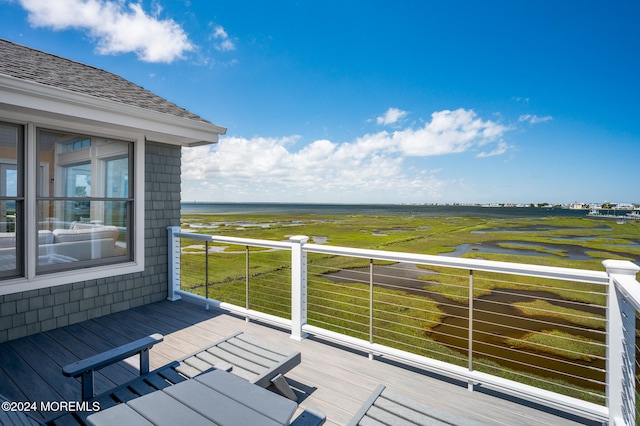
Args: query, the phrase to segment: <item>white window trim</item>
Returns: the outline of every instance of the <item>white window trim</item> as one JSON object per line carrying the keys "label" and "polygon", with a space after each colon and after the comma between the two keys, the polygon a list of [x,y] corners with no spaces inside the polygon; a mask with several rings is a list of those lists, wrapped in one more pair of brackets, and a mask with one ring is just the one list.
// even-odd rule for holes
{"label": "white window trim", "polygon": [[[1,119],[25,126],[25,145],[26,149],[25,168],[26,177],[25,188],[25,276],[0,281],[0,295],[10,294],[78,282],[127,274],[143,272],[145,261],[145,203],[145,138],[143,134],[91,123],[65,122],[51,118],[38,118],[38,122],[29,120],[34,118],[18,114],[3,114]],[[37,128],[43,128],[83,133],[110,138],[115,138],[134,142],[134,230],[131,236],[133,240],[133,261],[93,267],[36,275],[37,253],[37,245],[29,242],[37,241],[37,205],[36,201],[37,175],[36,171],[38,166],[36,138]]]}

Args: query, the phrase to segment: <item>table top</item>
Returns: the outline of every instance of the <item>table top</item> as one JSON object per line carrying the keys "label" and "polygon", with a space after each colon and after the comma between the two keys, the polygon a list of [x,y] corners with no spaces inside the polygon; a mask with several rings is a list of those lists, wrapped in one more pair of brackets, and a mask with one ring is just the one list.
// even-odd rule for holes
{"label": "table top", "polygon": [[176,424],[229,426],[234,425],[288,425],[297,408],[297,403],[244,380],[230,373],[220,370],[214,370],[197,377],[132,400],[125,404],[120,404],[89,416],[87,420],[96,426],[119,424],[136,425],[176,425]]}

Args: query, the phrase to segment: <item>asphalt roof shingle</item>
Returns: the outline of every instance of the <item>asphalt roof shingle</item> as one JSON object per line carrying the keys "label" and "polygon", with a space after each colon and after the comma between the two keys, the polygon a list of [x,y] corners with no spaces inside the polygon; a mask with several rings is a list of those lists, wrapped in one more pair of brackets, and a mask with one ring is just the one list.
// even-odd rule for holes
{"label": "asphalt roof shingle", "polygon": [[141,87],[113,73],[68,59],[21,45],[0,38],[0,74],[6,75],[100,98],[106,99],[124,104],[188,119],[208,123],[208,121]]}

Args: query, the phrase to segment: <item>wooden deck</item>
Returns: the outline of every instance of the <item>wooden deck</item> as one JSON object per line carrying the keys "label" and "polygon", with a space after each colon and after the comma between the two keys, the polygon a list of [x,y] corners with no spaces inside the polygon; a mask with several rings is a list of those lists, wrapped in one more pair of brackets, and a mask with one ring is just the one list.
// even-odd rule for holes
{"label": "wooden deck", "polygon": [[[166,339],[151,350],[151,369],[159,367],[237,331],[243,331],[264,341],[302,353],[302,363],[287,374],[287,379],[300,395],[300,407],[314,407],[326,412],[328,425],[345,425],[379,383],[385,384],[388,388],[438,409],[459,416],[461,425],[466,417],[492,425],[573,425],[586,423],[577,419],[572,419],[519,402],[481,392],[469,392],[465,384],[437,378],[425,372],[379,360],[369,360],[365,354],[347,350],[312,337],[299,342],[291,339],[287,332],[215,311],[206,311],[203,307],[182,301],[174,302],[167,301],[136,308],[31,336],[0,344],[0,393],[12,401],[80,401],[80,384],[74,379],[63,377],[61,370],[64,365],[152,333],[162,333]],[[96,392],[100,393],[137,376],[136,359],[108,367],[96,374]],[[40,419],[46,419],[57,413],[37,413]]]}

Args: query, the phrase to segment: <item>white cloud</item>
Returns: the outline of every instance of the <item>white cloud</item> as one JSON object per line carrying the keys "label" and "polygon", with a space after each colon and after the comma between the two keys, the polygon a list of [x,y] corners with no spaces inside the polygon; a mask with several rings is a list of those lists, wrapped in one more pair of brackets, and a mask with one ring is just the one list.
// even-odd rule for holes
{"label": "white cloud", "polygon": [[55,30],[76,29],[87,31],[98,42],[98,52],[102,54],[117,54],[135,52],[141,60],[148,62],[170,62],[183,57],[185,53],[195,49],[183,28],[171,19],[162,20],[157,17],[162,8],[158,8],[153,16],[146,13],[140,3],[130,3],[123,1],[95,0],[19,0],[22,7],[28,11],[30,24],[37,27],[48,27]]}
{"label": "white cloud", "polygon": [[493,122],[480,120],[473,111],[460,109],[455,111],[442,111],[432,114],[432,120],[419,130],[407,129],[391,133],[384,131],[364,135],[350,142],[336,143],[326,139],[314,141],[299,149],[293,149],[300,140],[299,136],[276,138],[255,137],[250,139],[239,137],[222,137],[217,145],[183,150],[183,199],[234,201],[241,199],[256,201],[301,201],[370,202],[375,199],[390,202],[403,202],[417,199],[436,200],[443,195],[444,188],[451,183],[439,177],[441,170],[426,171],[418,167],[410,167],[406,164],[409,157],[424,157],[470,151],[481,152],[475,157],[488,157],[505,153],[510,147],[500,139],[509,128]]}
{"label": "white cloud", "polygon": [[215,38],[219,38],[226,39],[228,38],[228,35],[222,26],[216,26],[215,28],[212,36]]}
{"label": "white cloud", "polygon": [[454,111],[446,110],[433,113],[431,122],[426,123],[423,128],[398,131],[393,134],[391,142],[399,148],[405,155],[414,156],[431,156],[465,152],[497,141],[511,128],[489,120],[485,121],[479,119],[473,110],[458,109]]}
{"label": "white cloud", "polygon": [[235,137],[222,138],[217,146],[183,149],[183,199],[201,199],[234,200],[246,196],[255,201],[315,201],[362,202],[390,195],[395,199],[417,195],[434,197],[441,185],[436,177],[430,174],[409,176],[402,171],[403,159],[397,156],[383,154],[374,149],[364,149],[361,143],[336,144],[327,140],[318,140],[296,151],[288,149],[295,138],[257,138],[248,139]]}
{"label": "white cloud", "polygon": [[214,49],[221,51],[231,51],[236,49],[236,47],[232,40],[229,37],[227,33],[222,26],[216,26],[213,32],[210,37],[212,39],[218,40],[218,43],[214,44]]}
{"label": "white cloud", "polygon": [[405,117],[408,113],[397,108],[389,108],[384,115],[377,117],[376,120],[377,124],[382,125],[388,125],[397,123],[400,120]]}
{"label": "white cloud", "polygon": [[527,115],[521,115],[518,120],[520,122],[528,122],[531,124],[537,124],[553,120],[552,116],[539,117],[536,115],[525,114]]}
{"label": "white cloud", "polygon": [[509,148],[509,147],[504,141],[500,141],[497,145],[492,151],[488,152],[482,152],[478,153],[476,157],[480,158],[484,158],[489,157],[505,154]]}

